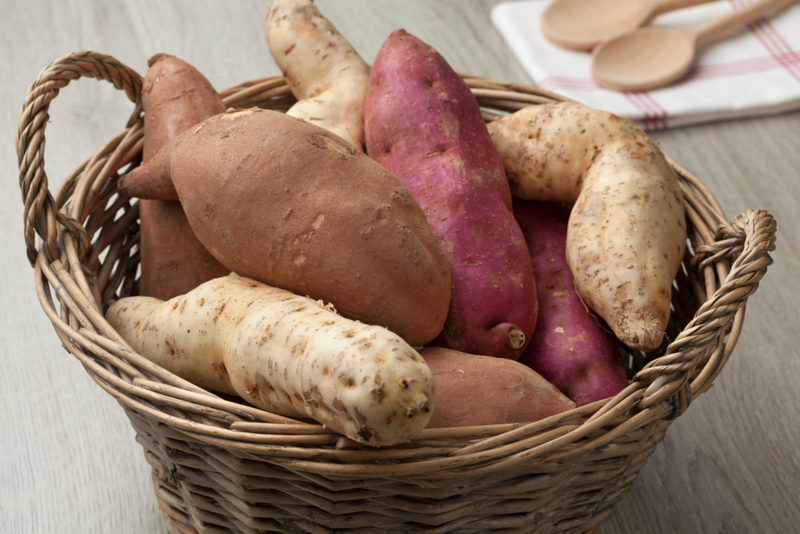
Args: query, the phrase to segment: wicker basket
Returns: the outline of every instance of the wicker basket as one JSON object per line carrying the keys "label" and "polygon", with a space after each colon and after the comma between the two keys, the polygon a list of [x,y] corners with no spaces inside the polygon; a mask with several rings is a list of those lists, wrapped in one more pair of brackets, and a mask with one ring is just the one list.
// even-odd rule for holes
{"label": "wicker basket", "polygon": [[[713,383],[730,356],[742,328],[746,303],[770,264],[777,224],[765,211],[749,211],[728,223],[711,192],[695,177],[671,161],[680,176],[686,203],[690,245],[674,284],[668,347],[647,355],[624,347],[631,382],[618,396],[535,423],[425,430],[409,445],[374,450],[331,433],[318,424],[290,420],[205,391],[173,375],[132,351],[102,317],[108,301],[137,292],[138,203],[116,194],[116,177],[140,161],[143,135],[140,75],[108,56],[86,52],[63,57],[46,68],[30,88],[21,112],[17,141],[21,186],[25,207],[25,239],[40,302],[65,348],[83,364],[89,375],[124,407],[151,467],[155,493],[171,533],[365,532],[594,532],[634,481],[673,420]],[[68,82],[83,76],[107,79],[137,104],[127,128],[74,170],[52,196],[43,167],[49,103]],[[488,117],[527,106],[564,99],[538,89],[464,74]],[[241,83],[220,93],[228,106],[287,109],[294,101],[282,77],[269,77]]]}

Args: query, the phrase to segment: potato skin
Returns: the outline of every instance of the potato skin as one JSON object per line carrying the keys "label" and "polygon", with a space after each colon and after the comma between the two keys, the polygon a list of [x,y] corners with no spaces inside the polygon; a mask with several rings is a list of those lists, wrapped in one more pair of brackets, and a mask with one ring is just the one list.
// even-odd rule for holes
{"label": "potato skin", "polygon": [[342,317],[320,302],[242,277],[231,275],[209,281],[186,294],[167,301],[146,297],[123,298],[111,305],[106,314],[108,321],[135,350],[164,368],[206,389],[238,395],[255,406],[289,417],[309,417],[359,442],[380,446],[406,442],[425,428],[435,407],[435,385],[432,373],[418,353],[398,336],[384,328],[359,323]]}
{"label": "potato skin", "polygon": [[444,255],[419,205],[399,180],[383,167],[330,132],[309,123],[276,112],[254,108],[214,116],[176,138],[149,163],[132,171],[134,182],[139,173],[172,181],[195,234],[214,256],[231,271],[303,295],[329,302],[345,317],[389,328],[414,346],[430,342],[442,329],[450,298],[450,275]]}
{"label": "potato skin", "polygon": [[364,138],[364,109],[370,68],[346,39],[319,11],[312,0],[274,0],[270,6],[265,25],[265,34],[270,52],[298,102],[287,111],[288,115],[303,119],[333,132],[352,144],[357,149],[363,152]]}
{"label": "potato skin", "polygon": [[511,211],[511,194],[501,159],[489,136],[477,102],[466,84],[437,52],[414,36],[399,29],[391,34],[378,53],[371,72],[365,116],[365,125],[368,154],[396,175],[417,199],[441,244],[450,265],[453,288],[449,314],[442,333],[435,344],[464,352],[517,359],[536,324],[537,304],[534,275],[525,241]]}
{"label": "potato skin", "polygon": [[575,290],[574,280],[566,260],[566,241],[570,207],[548,202],[539,202],[514,199],[514,214],[526,238],[536,276],[537,292],[539,300],[539,318],[530,343],[518,361],[529,366],[580,406],[616,395],[629,384],[621,359],[618,340],[602,321],[586,308]]}
{"label": "potato skin", "polygon": [[575,404],[541,376],[527,366],[513,360],[464,353],[446,348],[433,347],[423,349],[420,354],[433,372],[436,388],[436,406],[427,428],[437,428],[529,422],[536,421],[575,408]]}
{"label": "potato skin", "polygon": [[[139,287],[140,294],[165,300],[186,292],[208,280],[228,274],[229,270],[217,261],[195,236],[178,201],[142,199],[140,203],[140,222],[141,277]],[[224,112],[225,108],[219,96],[205,77],[192,66],[177,58],[166,54],[159,54],[150,58],[143,85],[142,98],[144,113],[144,131],[143,162],[147,162],[168,142],[183,131],[208,117]]]}
{"label": "potato skin", "polygon": [[567,260],[574,276],[577,290],[583,300],[608,323],[617,337],[627,345],[645,351],[655,350],[663,343],[670,312],[671,285],[683,258],[687,238],[683,197],[677,176],[656,144],[632,122],[612,114],[573,103],[558,103],[531,106],[497,119],[488,125],[489,132],[503,159],[514,197],[533,200],[573,202],[567,239]]}

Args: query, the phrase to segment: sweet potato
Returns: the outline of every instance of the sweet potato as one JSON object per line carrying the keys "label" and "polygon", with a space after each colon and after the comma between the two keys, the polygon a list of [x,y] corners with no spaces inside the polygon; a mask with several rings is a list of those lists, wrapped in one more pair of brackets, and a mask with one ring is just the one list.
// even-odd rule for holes
{"label": "sweet potato", "polygon": [[528,422],[536,421],[575,408],[575,404],[551,384],[527,366],[513,360],[464,353],[446,348],[433,347],[423,349],[420,354],[433,372],[436,390],[436,406],[427,428],[436,428]]}
{"label": "sweet potato", "polygon": [[533,271],[525,241],[511,211],[511,194],[501,159],[489,136],[476,100],[464,82],[437,52],[414,36],[399,29],[391,34],[378,53],[371,72],[365,116],[365,124],[368,154],[398,177],[421,205],[432,228],[441,243],[450,267],[453,287],[449,314],[442,334],[434,344],[470,353],[513,358],[519,357],[536,322],[537,304]]}
{"label": "sweet potato", "polygon": [[270,7],[265,26],[265,34],[271,55],[282,72],[293,94],[299,100],[286,113],[292,116],[303,119],[333,132],[352,144],[357,149],[363,152],[364,136],[364,107],[369,75],[369,67],[352,46],[318,10],[311,0],[275,0]]}
{"label": "sweet potato", "polygon": [[567,260],[575,279],[575,286],[582,299],[609,324],[617,337],[629,346],[645,351],[655,350],[663,342],[670,311],[671,286],[683,257],[687,240],[683,197],[677,176],[656,144],[632,122],[620,117],[573,103],[558,103],[528,107],[497,119],[488,125],[489,131],[502,156],[514,196],[525,199],[576,203],[571,213],[567,238]]}
{"label": "sweet potato", "polygon": [[[228,270],[206,250],[195,236],[179,201],[141,200],[139,205],[140,215],[140,243],[141,265],[140,294],[165,300],[186,292],[207,280],[228,274]],[[192,66],[173,56],[159,53],[148,61],[149,68],[144,79],[142,98],[144,113],[144,132],[143,162],[149,161],[161,147],[184,130],[209,117],[225,111],[223,103],[207,79]]]}
{"label": "sweet potato", "polygon": [[115,302],[106,313],[108,321],[136,351],[168,370],[204,388],[238,395],[255,406],[289,417],[309,417],[355,440],[373,445],[390,445],[407,441],[426,426],[435,407],[435,386],[431,371],[416,351],[396,335],[384,328],[363,324],[343,318],[319,302],[242,277],[231,275],[212,280],[186,294],[167,301],[146,297],[128,297]]}
{"label": "sweet potato", "polygon": [[566,240],[570,208],[553,203],[514,199],[514,214],[525,236],[530,251],[536,278],[539,312],[537,327],[519,361],[529,366],[556,387],[579,406],[614,396],[628,385],[627,376],[620,357],[619,342],[603,322],[585,307],[575,290],[573,277],[566,260]]}
{"label": "sweet potato", "polygon": [[329,131],[282,113],[254,108],[217,115],[176,137],[147,164],[138,167],[119,181],[123,191],[166,193],[171,186],[173,197],[179,197],[197,237],[222,264],[235,273],[303,295],[333,303],[342,316],[389,328],[414,346],[431,341],[442,329],[450,297],[450,277],[445,257],[418,203],[394,175]]}

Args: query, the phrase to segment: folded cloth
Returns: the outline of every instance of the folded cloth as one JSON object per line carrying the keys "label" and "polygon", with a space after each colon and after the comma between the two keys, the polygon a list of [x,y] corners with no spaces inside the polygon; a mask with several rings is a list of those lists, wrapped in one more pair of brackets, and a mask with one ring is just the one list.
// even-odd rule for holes
{"label": "folded cloth", "polygon": [[[749,24],[747,29],[733,37],[714,43],[699,51],[693,68],[677,83],[655,90],[635,92],[620,92],[599,88],[590,75],[590,53],[563,49],[547,41],[540,30],[540,16],[550,0],[517,0],[496,5],[491,14],[493,23],[536,85],[591,107],[608,111],[632,120],[645,130],[649,131],[724,119],[780,113],[800,108],[800,4],[795,4],[769,18],[762,18]],[[723,0],[663,14],[655,19],[652,26],[694,28],[750,3],[750,0]]]}

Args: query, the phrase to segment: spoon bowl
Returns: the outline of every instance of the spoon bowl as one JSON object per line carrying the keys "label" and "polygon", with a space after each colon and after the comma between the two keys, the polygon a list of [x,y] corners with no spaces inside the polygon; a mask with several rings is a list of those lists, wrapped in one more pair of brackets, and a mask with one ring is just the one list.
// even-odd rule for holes
{"label": "spoon bowl", "polygon": [[540,21],[542,34],[551,42],[564,48],[578,50],[590,50],[599,43],[615,36],[650,23],[656,16],[674,10],[706,3],[712,0],[556,0],[547,6],[542,13]]}
{"label": "spoon bowl", "polygon": [[692,66],[697,48],[696,33],[689,31],[678,31],[655,27],[648,27],[624,34],[602,44],[595,49],[592,55],[591,74],[597,83],[606,88],[625,91],[640,91],[673,83],[685,75]]}
{"label": "spoon bowl", "polygon": [[587,50],[609,37],[645,24],[648,17],[648,13],[640,0],[558,0],[548,5],[541,15],[541,28],[544,35],[551,42],[564,48],[579,50]]}
{"label": "spoon bowl", "polygon": [[599,86],[622,91],[643,91],[667,85],[681,78],[690,68],[699,49],[721,39],[731,36],[745,28],[747,24],[756,19],[773,13],[793,4],[799,0],[759,0],[746,5],[704,25],[693,29],[674,29],[651,27],[635,29],[607,40],[595,48],[592,54],[591,74]]}

